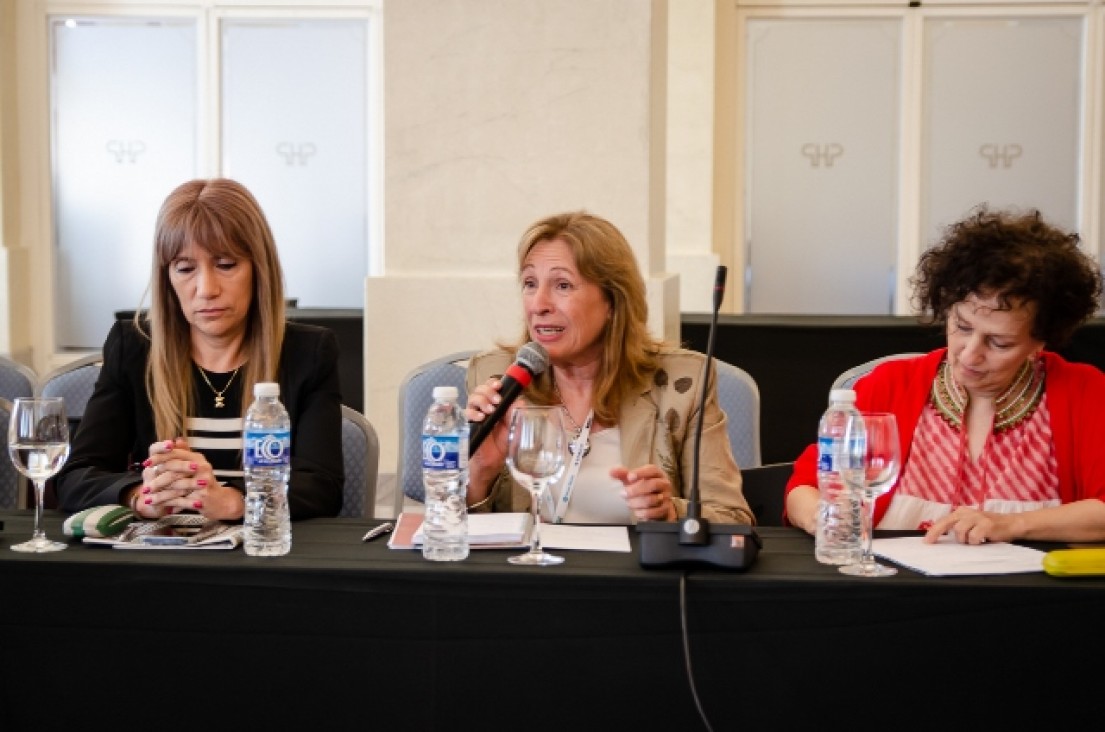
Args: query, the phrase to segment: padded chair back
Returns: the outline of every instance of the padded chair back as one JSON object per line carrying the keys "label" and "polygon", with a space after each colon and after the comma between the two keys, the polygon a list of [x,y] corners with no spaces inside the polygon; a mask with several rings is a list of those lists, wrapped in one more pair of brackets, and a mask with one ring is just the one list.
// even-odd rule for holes
{"label": "padded chair back", "polygon": [[376,431],[364,414],[342,404],[342,444],[345,479],[340,517],[374,518],[376,494],[380,446]]}
{"label": "padded chair back", "polygon": [[40,381],[37,391],[38,396],[53,397],[62,397],[65,401],[66,415],[73,424],[79,423],[99,377],[102,365],[102,354],[94,353],[66,364],[50,372]]}
{"label": "padded chair back", "polygon": [[854,388],[855,383],[882,362],[924,355],[918,352],[904,352],[878,357],[848,369],[840,374],[832,384],[832,389],[847,389]]}
{"label": "padded chair back", "polygon": [[[4,456],[0,458],[0,509],[15,509],[23,506],[26,487],[26,482],[13,463],[7,450],[5,448]],[[3,425],[3,436],[6,444],[8,427],[13,406],[11,401],[6,398],[0,397],[0,425]]]}
{"label": "padded chair back", "polygon": [[785,487],[793,470],[794,462],[783,462],[742,469],[742,490],[755,516],[759,526],[782,526]]}
{"label": "padded chair back", "polygon": [[760,395],[758,386],[752,377],[741,368],[715,358],[717,377],[717,391],[720,408],[726,413],[728,420],[728,430],[733,456],[741,469],[761,466],[760,407]]}
{"label": "padded chair back", "polygon": [[0,397],[11,401],[18,397],[26,397],[33,396],[37,382],[37,374],[30,368],[18,362],[4,356],[0,356]]}
{"label": "padded chair back", "polygon": [[396,517],[401,511],[405,497],[424,502],[424,489],[422,481],[421,442],[421,428],[428,409],[433,400],[432,393],[435,386],[455,386],[458,390],[460,404],[464,405],[466,401],[466,384],[467,360],[476,354],[477,350],[467,350],[447,355],[422,364],[409,371],[399,386],[398,397],[399,434],[398,438],[398,459],[394,508]]}

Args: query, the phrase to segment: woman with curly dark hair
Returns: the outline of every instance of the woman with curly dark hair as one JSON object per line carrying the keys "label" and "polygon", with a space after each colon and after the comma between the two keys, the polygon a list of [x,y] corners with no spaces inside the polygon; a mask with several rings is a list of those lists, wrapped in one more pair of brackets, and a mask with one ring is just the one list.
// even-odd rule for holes
{"label": "woman with curly dark hair", "polygon": [[[875,524],[880,529],[924,529],[929,542],[948,532],[965,544],[1016,540],[1105,541],[1105,452],[1100,441],[1105,433],[1105,374],[1091,365],[1070,363],[1051,350],[1064,345],[1076,329],[1096,312],[1103,287],[1099,266],[1079,248],[1079,237],[1047,224],[1038,213],[993,212],[982,206],[966,219],[949,227],[942,241],[921,256],[913,282],[915,302],[927,320],[945,327],[947,346],[926,355],[883,363],[854,384],[860,411],[891,411],[898,416],[904,466],[898,483],[876,503]],[[810,446],[798,460],[787,488],[787,520],[813,533],[817,521],[816,446]]]}

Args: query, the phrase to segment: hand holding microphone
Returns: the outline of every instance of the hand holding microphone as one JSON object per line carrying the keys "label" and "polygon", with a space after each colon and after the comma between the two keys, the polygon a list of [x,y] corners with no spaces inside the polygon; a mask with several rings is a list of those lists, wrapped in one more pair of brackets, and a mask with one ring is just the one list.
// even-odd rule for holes
{"label": "hand holding microphone", "polygon": [[504,464],[506,452],[506,435],[492,441],[494,450],[490,447],[477,456],[477,452],[487,437],[493,433],[498,423],[510,412],[512,404],[531,381],[533,376],[542,373],[548,366],[548,355],[541,346],[531,342],[518,351],[515,363],[511,365],[503,376],[476,387],[469,394],[465,412],[470,424],[469,453],[469,481],[468,498],[470,505],[478,505],[488,499],[490,489]]}
{"label": "hand holding microphone", "polygon": [[[513,363],[501,378],[498,394],[499,400],[490,414],[486,414],[471,402],[475,394],[470,397],[469,403],[472,410],[469,414],[470,423],[469,456],[474,455],[482,443],[509,411],[512,404],[532,381],[533,377],[542,374],[548,367],[548,354],[541,345],[531,342],[519,349]],[[471,417],[480,414],[485,414],[482,420],[472,420]],[[491,398],[487,395],[480,394],[480,397]]]}

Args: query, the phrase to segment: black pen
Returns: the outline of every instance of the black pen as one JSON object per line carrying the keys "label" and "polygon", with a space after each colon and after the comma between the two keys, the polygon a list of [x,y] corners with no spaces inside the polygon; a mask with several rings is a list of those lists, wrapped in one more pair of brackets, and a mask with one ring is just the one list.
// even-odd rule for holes
{"label": "black pen", "polygon": [[365,542],[370,541],[378,537],[391,531],[394,527],[393,523],[389,522],[385,522],[371,529],[362,537],[362,541]]}

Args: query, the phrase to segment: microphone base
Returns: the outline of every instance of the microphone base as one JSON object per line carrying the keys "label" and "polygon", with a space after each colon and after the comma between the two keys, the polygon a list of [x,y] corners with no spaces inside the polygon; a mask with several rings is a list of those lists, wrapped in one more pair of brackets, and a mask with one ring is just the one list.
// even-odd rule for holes
{"label": "microphone base", "polygon": [[680,541],[687,536],[683,529],[683,521],[675,522],[645,522],[637,524],[641,567],[649,568],[708,566],[733,571],[745,571],[754,564],[763,543],[753,526],[733,524],[707,524],[698,540],[704,543]]}

